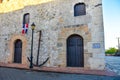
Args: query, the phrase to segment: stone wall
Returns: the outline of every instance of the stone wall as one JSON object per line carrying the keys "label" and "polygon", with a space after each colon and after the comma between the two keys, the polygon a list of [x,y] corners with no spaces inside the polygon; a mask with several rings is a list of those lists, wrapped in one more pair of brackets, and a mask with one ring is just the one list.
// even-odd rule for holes
{"label": "stone wall", "polygon": [[[42,30],[41,43],[40,47],[39,64],[43,62],[47,57],[50,57],[49,61],[43,66],[60,67],[66,67],[66,40],[69,36],[73,34],[77,34],[83,37],[84,39],[84,68],[95,69],[99,70],[97,69],[103,70],[105,66],[104,57],[104,31],[103,27],[102,10],[102,4],[101,0],[50,0],[35,0],[37,1],[29,0],[22,0],[18,1],[10,0],[8,1],[3,1],[3,2],[0,6],[0,34],[0,56],[0,62],[11,63],[13,62],[14,46],[13,48],[14,43],[15,42],[11,40],[17,39],[13,37],[19,36],[17,38],[22,40],[25,45],[22,53],[24,58],[22,58],[22,64],[26,64],[29,65],[28,59],[26,58],[30,56],[31,46],[31,34],[30,23],[31,25],[34,21],[36,25],[34,36],[34,45],[33,49],[34,59],[34,64],[36,61],[36,59],[38,47],[39,31]],[[80,2],[84,2],[86,5],[86,15],[75,17],[74,16],[74,5]],[[30,22],[28,32],[28,34],[22,35],[21,33],[22,29],[23,15],[27,13],[31,14],[30,15]]]}

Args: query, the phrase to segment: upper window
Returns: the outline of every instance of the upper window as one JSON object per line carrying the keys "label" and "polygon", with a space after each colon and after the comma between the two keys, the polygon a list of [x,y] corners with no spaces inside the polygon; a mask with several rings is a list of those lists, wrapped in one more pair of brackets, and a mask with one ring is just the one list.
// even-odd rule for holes
{"label": "upper window", "polygon": [[83,3],[79,3],[75,5],[74,8],[74,16],[77,16],[86,15],[86,11],[85,4]]}
{"label": "upper window", "polygon": [[29,22],[29,17],[30,17],[29,13],[25,13],[27,14],[24,14],[23,20],[23,24],[28,24]]}
{"label": "upper window", "polygon": [[30,15],[31,14],[28,13],[24,14],[23,19],[23,25],[22,34],[23,34],[28,32],[29,22]]}

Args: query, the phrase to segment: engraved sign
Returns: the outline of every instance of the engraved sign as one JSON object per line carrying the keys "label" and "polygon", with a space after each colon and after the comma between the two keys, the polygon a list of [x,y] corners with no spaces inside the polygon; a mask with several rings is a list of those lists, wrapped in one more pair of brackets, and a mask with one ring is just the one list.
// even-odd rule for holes
{"label": "engraved sign", "polygon": [[100,48],[100,43],[93,43],[93,48],[95,49]]}

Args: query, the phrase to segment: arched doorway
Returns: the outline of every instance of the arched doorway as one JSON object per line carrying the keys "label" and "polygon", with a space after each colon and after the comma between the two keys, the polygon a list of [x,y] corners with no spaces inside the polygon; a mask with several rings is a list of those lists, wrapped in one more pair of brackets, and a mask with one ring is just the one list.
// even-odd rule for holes
{"label": "arched doorway", "polygon": [[70,35],[72,36],[68,37],[67,42],[67,66],[70,67],[84,67],[84,57],[83,54],[84,56],[83,52],[84,54],[84,50],[83,46],[84,48],[83,43],[83,38],[81,36],[77,35]]}
{"label": "arched doorway", "polygon": [[19,39],[17,39],[14,44],[14,63],[22,63],[22,41]]}

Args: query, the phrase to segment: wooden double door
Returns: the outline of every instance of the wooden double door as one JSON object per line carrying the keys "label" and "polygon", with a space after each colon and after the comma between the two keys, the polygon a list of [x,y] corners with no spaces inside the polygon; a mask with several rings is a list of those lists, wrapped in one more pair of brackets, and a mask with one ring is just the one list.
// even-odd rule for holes
{"label": "wooden double door", "polygon": [[67,66],[70,67],[84,67],[84,54],[83,56],[84,51],[83,46],[84,48],[83,43],[83,38],[81,36],[77,35],[74,35],[70,36],[67,40]]}

